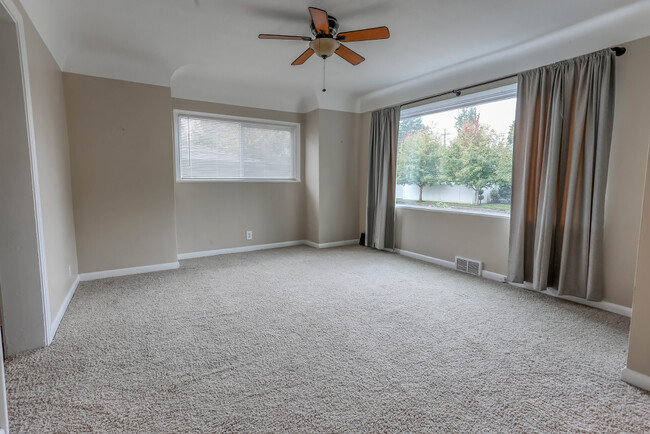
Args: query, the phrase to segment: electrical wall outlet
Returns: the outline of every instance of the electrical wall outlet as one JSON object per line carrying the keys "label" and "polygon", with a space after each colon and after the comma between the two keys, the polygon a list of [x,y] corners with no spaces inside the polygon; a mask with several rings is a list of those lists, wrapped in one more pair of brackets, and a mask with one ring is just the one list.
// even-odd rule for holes
{"label": "electrical wall outlet", "polygon": [[71,264],[69,264],[68,267],[68,277],[71,277],[72,273]]}
{"label": "electrical wall outlet", "polygon": [[252,240],[253,238],[253,231],[249,231],[251,230],[247,231],[246,232],[246,240]]}

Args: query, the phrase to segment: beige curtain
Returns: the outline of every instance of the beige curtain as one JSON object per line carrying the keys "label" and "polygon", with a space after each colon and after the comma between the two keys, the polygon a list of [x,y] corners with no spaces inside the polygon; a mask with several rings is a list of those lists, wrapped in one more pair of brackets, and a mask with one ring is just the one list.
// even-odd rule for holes
{"label": "beige curtain", "polygon": [[366,246],[378,249],[394,249],[395,181],[397,148],[400,114],[400,107],[392,107],[373,112],[371,120],[368,184],[366,211]]}
{"label": "beige curtain", "polygon": [[613,122],[615,54],[607,49],[595,53],[519,74],[515,135],[508,280],[515,283],[530,282],[536,290],[554,288],[562,295],[569,295],[596,301],[603,299],[603,264],[602,253],[605,193]]}

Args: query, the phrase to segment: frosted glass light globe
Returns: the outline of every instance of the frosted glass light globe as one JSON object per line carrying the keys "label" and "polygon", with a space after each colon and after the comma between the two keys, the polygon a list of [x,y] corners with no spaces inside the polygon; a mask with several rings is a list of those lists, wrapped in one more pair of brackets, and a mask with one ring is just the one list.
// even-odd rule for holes
{"label": "frosted glass light globe", "polygon": [[340,44],[338,40],[331,38],[317,38],[310,42],[310,47],[319,57],[324,58],[330,57],[339,48]]}

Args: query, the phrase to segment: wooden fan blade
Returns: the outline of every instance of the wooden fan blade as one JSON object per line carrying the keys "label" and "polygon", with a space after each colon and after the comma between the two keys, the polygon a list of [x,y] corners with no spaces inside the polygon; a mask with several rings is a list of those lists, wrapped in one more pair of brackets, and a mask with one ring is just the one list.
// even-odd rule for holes
{"label": "wooden fan blade", "polygon": [[366,29],[346,32],[339,33],[336,38],[341,41],[350,42],[371,40],[386,39],[390,37],[390,33],[388,28],[385,26],[380,27]]}
{"label": "wooden fan blade", "polygon": [[321,9],[316,8],[312,7],[309,7],[309,11],[315,28],[318,33],[322,33],[329,34],[329,24],[327,12]]}
{"label": "wooden fan blade", "polygon": [[311,38],[306,36],[296,36],[284,35],[264,34],[260,34],[258,39],[268,39],[289,40],[294,40],[311,41]]}
{"label": "wooden fan blade", "polygon": [[357,65],[364,61],[365,58],[341,44],[335,52],[338,55],[353,65]]}
{"label": "wooden fan blade", "polygon": [[314,50],[310,48],[309,48],[299,56],[291,65],[295,66],[296,65],[301,65],[314,54]]}

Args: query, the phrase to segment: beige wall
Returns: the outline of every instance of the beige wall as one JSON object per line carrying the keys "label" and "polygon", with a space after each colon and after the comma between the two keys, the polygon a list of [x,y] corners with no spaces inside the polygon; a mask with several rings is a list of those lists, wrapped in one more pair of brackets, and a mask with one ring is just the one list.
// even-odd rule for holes
{"label": "beige wall", "polygon": [[[358,114],[326,110],[318,110],[305,114],[291,113],[187,100],[173,99],[174,109],[301,123],[301,181],[282,183],[254,182],[191,182],[175,183],[177,235],[179,254],[306,239],[318,243],[324,243],[358,238],[358,148],[355,143],[358,132]],[[248,230],[253,230],[253,240],[247,241],[244,234]]]}
{"label": "beige wall", "polygon": [[371,123],[371,112],[367,112],[359,115],[359,126],[358,130],[359,136],[359,145],[358,180],[360,199],[358,203],[359,233],[365,233],[366,223],[366,209],[368,178],[369,152],[370,127]]}
{"label": "beige wall", "polygon": [[481,260],[485,270],[501,274],[506,274],[507,266],[509,227],[509,218],[463,214],[438,211],[421,210],[399,207],[396,212],[396,247],[405,250],[453,262],[456,255]]}
{"label": "beige wall", "polygon": [[[632,306],[632,298],[639,233],[646,160],[650,130],[650,85],[647,72],[650,68],[650,37],[625,44],[628,50],[624,56],[617,58],[616,99],[614,126],[606,201],[604,242],[605,248],[605,288],[604,301],[628,307]],[[399,248],[451,261],[456,254],[484,261],[486,270],[505,275],[508,252],[508,221],[501,218],[478,216],[451,215],[435,211],[399,209],[396,220],[397,232],[396,244]],[[370,126],[369,113],[361,116],[360,143],[360,227],[364,229],[365,197],[367,182],[368,133]],[[472,246],[470,239],[475,240],[476,246]]]}
{"label": "beige wall", "polygon": [[64,84],[70,145],[71,174],[79,271],[83,273],[173,262],[177,261],[175,232],[173,158],[170,88],[64,73]]}
{"label": "beige wall", "polygon": [[359,149],[357,141],[359,124],[359,115],[354,113],[328,110],[319,110],[319,211],[318,215],[319,237],[319,243],[324,243],[355,239],[359,238],[358,223],[359,180],[357,171],[358,167]]}
{"label": "beige wall", "polygon": [[[647,266],[650,262],[650,171],[646,175],[643,208],[643,213],[640,236],[640,241],[637,262],[636,282],[634,290],[634,300],[630,332],[627,368],[650,377],[650,267]],[[650,167],[650,158],[646,158],[646,162]]]}
{"label": "beige wall", "polygon": [[[173,261],[176,253],[180,254],[306,239],[321,243],[358,238],[358,151],[355,140],[358,135],[358,114],[320,110],[308,115],[169,98],[170,89],[64,73],[69,128],[79,270],[86,272],[153,264]],[[301,123],[301,180],[297,182],[175,182],[173,164],[172,108],[193,111]],[[172,257],[169,237],[170,229],[177,243]],[[173,221],[167,213],[170,202],[174,207]],[[245,240],[246,230],[253,230],[253,240]],[[173,197],[169,195],[169,182],[173,185]],[[103,101],[96,107],[91,101]],[[146,178],[156,176],[156,183]],[[146,113],[145,119],[135,113]],[[127,189],[130,183],[138,188]]]}
{"label": "beige wall", "polygon": [[359,115],[355,113],[318,109],[306,114],[306,178],[305,201],[306,235],[308,240],[319,244],[357,239],[359,235],[358,219],[359,181],[358,170],[359,149],[358,142],[360,122]]}
{"label": "beige wall", "polygon": [[616,83],[615,116],[606,200],[604,240],[605,255],[605,300],[623,306],[632,306],[632,299],[635,273],[636,257],[638,251],[643,192],[645,180],[646,159],[650,134],[650,78],[648,74],[650,70],[650,38],[646,38],[623,45],[629,50],[624,56],[617,58]]}
{"label": "beige wall", "polygon": [[304,178],[305,182],[305,217],[306,239],[315,243],[319,243],[319,213],[320,209],[319,192],[319,128],[320,110],[315,110],[305,115],[305,174]]}
{"label": "beige wall", "polygon": [[[187,253],[280,242],[300,240],[304,238],[305,217],[304,192],[305,166],[304,161],[305,126],[303,121],[304,115],[300,114],[178,99],[173,99],[173,109],[187,110],[217,114],[301,123],[301,182],[184,182],[175,184],[175,196],[176,228],[179,253]],[[247,241],[244,234],[248,230],[253,230],[253,240]],[[173,121],[169,112],[169,122]]]}
{"label": "beige wall", "polygon": [[70,172],[69,150],[62,74],[57,64],[26,14],[23,14],[32,102],[35,143],[37,159],[47,272],[51,320],[56,317],[77,276],[78,272]]}

